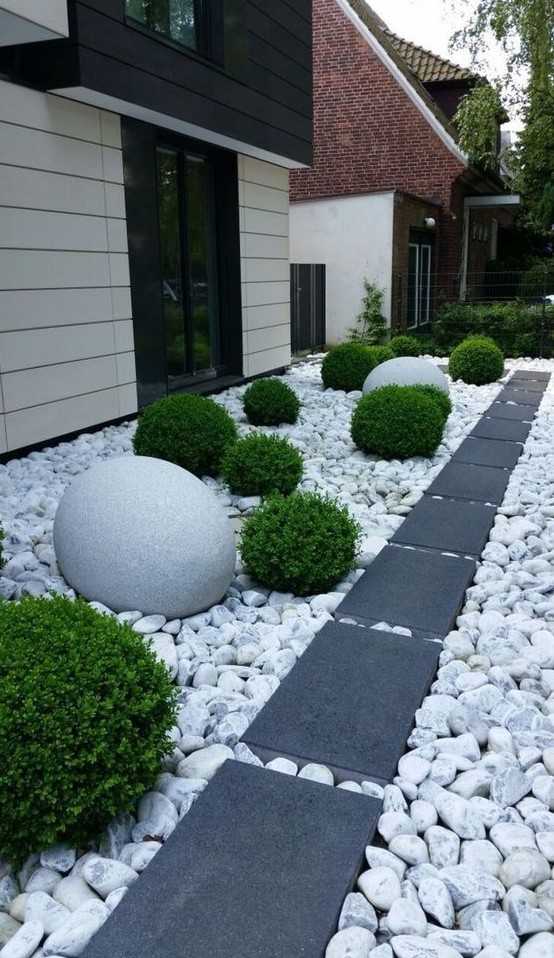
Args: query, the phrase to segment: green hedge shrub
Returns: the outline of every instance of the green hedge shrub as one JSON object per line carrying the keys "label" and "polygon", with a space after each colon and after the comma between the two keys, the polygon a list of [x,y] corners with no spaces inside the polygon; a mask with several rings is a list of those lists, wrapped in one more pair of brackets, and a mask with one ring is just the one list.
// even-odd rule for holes
{"label": "green hedge shrub", "polygon": [[448,369],[449,373],[454,380],[460,379],[469,384],[480,385],[496,381],[502,374],[504,370],[504,357],[501,350],[491,339],[484,337],[471,337],[454,348],[450,356]]}
{"label": "green hedge shrub", "polygon": [[437,404],[443,415],[444,420],[446,421],[452,410],[452,404],[448,394],[438,387],[430,385],[418,385],[412,388],[414,388],[426,395],[431,397]]}
{"label": "green hedge shrub", "polygon": [[278,425],[282,423],[296,423],[300,407],[300,402],[295,392],[281,379],[274,377],[257,379],[249,385],[243,396],[243,406],[249,422],[255,425]]}
{"label": "green hedge shrub", "polygon": [[[542,315],[542,306],[524,303],[520,300],[500,303],[465,304],[459,303],[444,303],[437,309],[437,317],[433,324],[433,337],[436,341],[438,355],[449,355],[453,348],[470,336],[477,335],[491,337],[507,357],[539,356],[540,330]],[[552,355],[552,334],[547,333],[545,337],[543,356],[548,357]],[[554,318],[554,306],[546,306],[546,321],[551,325]]]}
{"label": "green hedge shrub", "polygon": [[222,463],[222,476],[233,493],[245,496],[263,496],[277,492],[288,495],[295,489],[302,475],[303,469],[303,461],[300,452],[286,439],[272,435],[253,434],[238,440],[228,451]]}
{"label": "green hedge shrub", "polygon": [[423,351],[422,345],[418,337],[408,335],[397,335],[392,338],[390,342],[390,347],[396,357],[405,356],[420,356]]}
{"label": "green hedge shrub", "polygon": [[324,357],[321,368],[322,381],[325,387],[348,392],[362,389],[363,384],[368,375],[376,366],[385,361],[394,358],[394,354],[389,346],[366,346],[361,343],[346,343],[333,347]]}
{"label": "green hedge shrub", "polygon": [[386,458],[405,458],[413,456],[432,456],[441,441],[445,421],[443,412],[435,397],[425,393],[420,386],[406,386],[388,385],[370,392],[359,401],[353,413],[351,424],[351,435],[358,448],[367,453],[375,453]]}
{"label": "green hedge shrub", "polygon": [[269,498],[264,505],[243,523],[240,551],[248,572],[265,585],[280,591],[290,591],[298,595],[308,595],[329,591],[353,567],[359,530],[357,523],[350,516],[347,509],[314,493],[295,492],[288,498],[279,495]]}
{"label": "green hedge shrub", "polygon": [[229,447],[237,438],[236,426],[227,412],[212,400],[195,394],[179,393],[161,398],[145,408],[139,418],[133,441],[134,454],[163,459],[176,464],[199,476],[218,474],[222,458]]}
{"label": "green hedge shrub", "polygon": [[0,603],[0,740],[2,744],[2,787],[0,791],[0,853],[17,865],[28,855],[61,840],[78,847],[97,837],[116,813],[131,810],[138,797],[153,784],[169,745],[167,734],[174,722],[175,698],[167,670],[132,629],[94,611],[87,603],[56,596],[49,600],[26,597],[16,603]]}

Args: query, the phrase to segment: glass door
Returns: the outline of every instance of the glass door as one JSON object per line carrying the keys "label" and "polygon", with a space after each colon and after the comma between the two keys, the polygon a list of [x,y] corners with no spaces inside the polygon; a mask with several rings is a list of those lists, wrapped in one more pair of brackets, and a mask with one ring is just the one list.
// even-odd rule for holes
{"label": "glass door", "polygon": [[191,377],[214,375],[219,357],[217,275],[213,190],[213,171],[208,158],[176,148],[159,145],[157,151],[158,206],[161,264],[161,279],[168,388],[180,388]]}
{"label": "glass door", "polygon": [[408,328],[415,328],[430,322],[431,280],[432,247],[429,242],[410,241],[409,248],[408,285],[408,309],[407,322]]}

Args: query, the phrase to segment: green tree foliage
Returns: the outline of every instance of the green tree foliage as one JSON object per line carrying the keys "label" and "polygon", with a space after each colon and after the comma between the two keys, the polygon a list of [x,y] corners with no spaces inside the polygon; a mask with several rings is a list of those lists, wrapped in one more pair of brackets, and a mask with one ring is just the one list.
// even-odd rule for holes
{"label": "green tree foliage", "polygon": [[514,187],[523,195],[531,224],[540,229],[549,229],[554,221],[554,125],[551,120],[554,113],[554,0],[478,0],[467,26],[453,37],[454,46],[468,46],[476,60],[491,36],[500,44],[506,55],[507,71],[503,83],[503,91],[506,101],[519,106],[524,124],[524,128],[510,160],[514,175]]}
{"label": "green tree foliage", "polygon": [[461,100],[453,120],[459,131],[459,145],[472,164],[488,172],[496,172],[498,165],[497,138],[498,132],[498,121],[503,112],[500,94],[498,87],[484,81],[479,83],[467,94]]}

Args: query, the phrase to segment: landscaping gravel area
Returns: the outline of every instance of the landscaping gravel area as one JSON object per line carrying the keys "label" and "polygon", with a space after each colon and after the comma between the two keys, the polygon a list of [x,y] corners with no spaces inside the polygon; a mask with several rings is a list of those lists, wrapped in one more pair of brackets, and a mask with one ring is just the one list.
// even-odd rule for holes
{"label": "landscaping gravel area", "polygon": [[[554,445],[554,384],[550,384],[506,493],[455,630],[446,637],[434,686],[415,716],[415,727],[393,785],[342,783],[338,786],[384,798],[378,844],[368,849],[358,891],[348,897],[327,958],[460,958],[554,958]],[[158,850],[226,757],[261,765],[239,738],[362,572],[371,563],[500,390],[500,383],[480,387],[451,384],[452,410],[441,445],[433,458],[385,462],[357,452],[348,430],[357,395],[322,390],[318,359],[294,365],[284,378],[303,402],[297,424],[259,430],[287,436],[305,458],[305,473],[299,488],[327,494],[346,505],[363,528],[356,569],[330,593],[306,598],[270,591],[249,577],[240,564],[223,602],[184,621],[130,610],[117,615],[146,637],[180,686],[178,721],[171,735],[174,747],[154,788],[141,799],[134,815],[122,815],[109,827],[100,845],[76,859],[75,849],[53,848],[29,859],[17,876],[0,870],[0,958],[35,958],[78,955]],[[56,592],[73,593],[60,575],[52,546],[52,524],[58,501],[72,477],[104,458],[132,454],[133,423],[102,430],[0,465],[0,513],[4,525],[6,565],[0,578],[0,595],[7,599]],[[237,525],[260,501],[231,496],[221,481],[205,478]],[[242,411],[243,386],[214,397],[237,421],[241,436],[253,431]],[[508,361],[507,374],[515,368],[554,371],[554,361]],[[298,774],[335,785],[330,770],[312,765]],[[292,775],[299,771],[282,758],[268,764]]]}

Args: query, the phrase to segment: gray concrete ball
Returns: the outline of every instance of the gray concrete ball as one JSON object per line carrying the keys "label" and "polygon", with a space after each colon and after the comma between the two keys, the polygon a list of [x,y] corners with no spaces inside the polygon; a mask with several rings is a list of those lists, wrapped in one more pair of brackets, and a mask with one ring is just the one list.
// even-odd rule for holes
{"label": "gray concrete ball", "polygon": [[437,366],[425,359],[417,357],[397,357],[380,364],[371,371],[365,380],[362,391],[364,395],[378,388],[389,385],[398,385],[402,386],[415,385],[425,385],[438,387],[447,394],[449,393],[449,385],[445,376]]}
{"label": "gray concrete ball", "polygon": [[101,602],[115,612],[137,610],[145,614],[161,613],[168,618],[182,618],[207,609],[223,597],[233,577],[236,557],[234,533],[226,513],[214,494],[202,481],[177,465],[150,457],[124,456],[103,461],[76,477],[62,496],[54,519],[53,544],[60,570],[68,583],[84,598]]}

